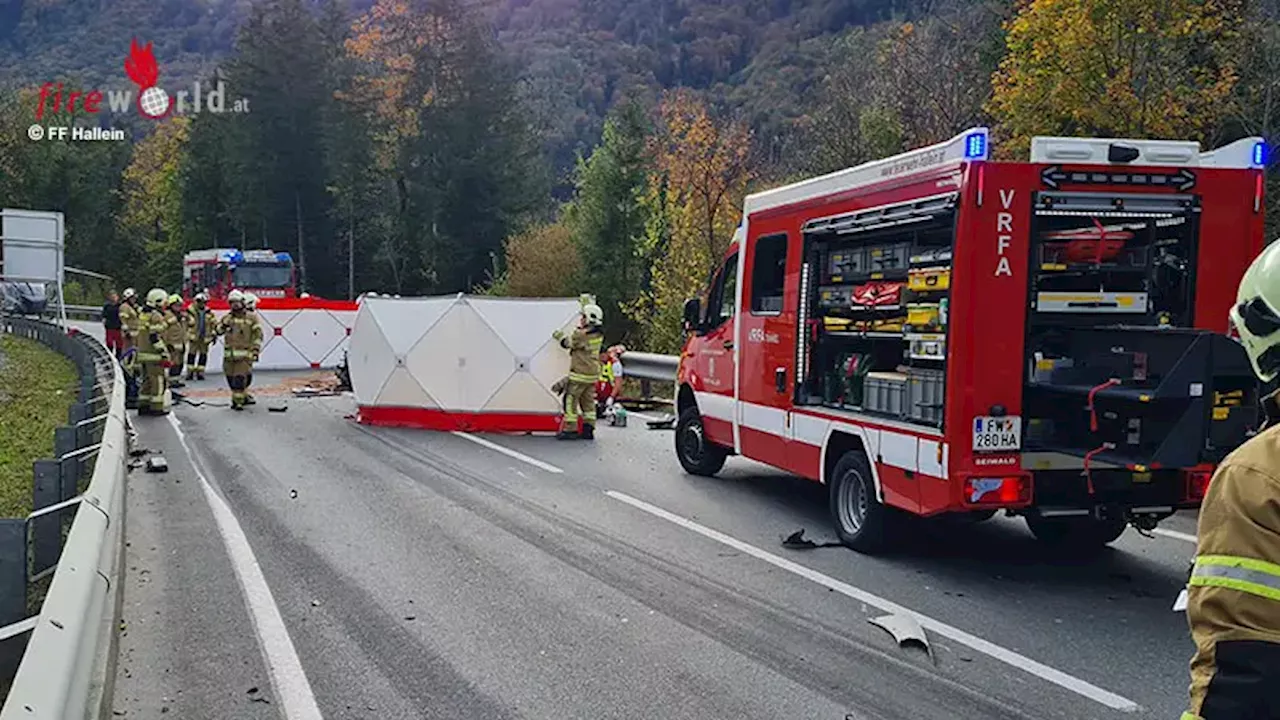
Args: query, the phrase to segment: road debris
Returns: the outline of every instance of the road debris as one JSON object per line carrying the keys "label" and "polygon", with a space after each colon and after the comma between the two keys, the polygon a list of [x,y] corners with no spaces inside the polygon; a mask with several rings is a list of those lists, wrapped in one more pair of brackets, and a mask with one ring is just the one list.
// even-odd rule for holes
{"label": "road debris", "polygon": [[789,549],[806,550],[831,547],[843,547],[843,543],[837,542],[827,542],[817,543],[804,537],[805,531],[803,528],[783,538],[781,541],[782,546]]}
{"label": "road debris", "polygon": [[268,407],[268,412],[281,413],[287,412],[289,406],[285,405],[273,405]]}
{"label": "road debris", "polygon": [[652,430],[661,430],[674,429],[676,418],[670,415],[664,415],[663,417],[653,420],[647,422],[648,428]]}
{"label": "road debris", "polygon": [[900,614],[893,614],[870,619],[867,621],[885,630],[892,635],[900,648],[913,644],[923,647],[931,661],[937,662],[924,630],[918,621],[912,616]]}
{"label": "road debris", "polygon": [[163,456],[155,456],[148,459],[146,465],[146,471],[150,473],[168,473],[168,466],[167,462]]}
{"label": "road debris", "polygon": [[290,492],[290,498],[293,499],[297,499],[298,497],[298,493],[296,489],[291,489]]}

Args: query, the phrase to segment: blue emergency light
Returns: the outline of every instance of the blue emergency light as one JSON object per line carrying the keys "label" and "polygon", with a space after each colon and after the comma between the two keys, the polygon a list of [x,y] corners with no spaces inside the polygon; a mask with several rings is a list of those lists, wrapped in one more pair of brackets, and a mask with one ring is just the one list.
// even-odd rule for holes
{"label": "blue emergency light", "polygon": [[966,136],[964,147],[964,155],[965,159],[985,159],[987,152],[987,136],[985,132],[974,132]]}
{"label": "blue emergency light", "polygon": [[291,255],[286,252],[277,252],[275,257],[278,262],[292,263]]}
{"label": "blue emergency light", "polygon": [[1253,148],[1252,155],[1252,161],[1254,165],[1261,166],[1265,165],[1267,160],[1268,150],[1267,146],[1265,142],[1256,142]]}

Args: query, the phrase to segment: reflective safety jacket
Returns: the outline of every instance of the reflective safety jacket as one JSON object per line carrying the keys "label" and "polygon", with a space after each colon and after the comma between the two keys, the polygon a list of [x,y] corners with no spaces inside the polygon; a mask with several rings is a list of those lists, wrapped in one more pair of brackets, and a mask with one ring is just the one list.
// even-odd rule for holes
{"label": "reflective safety jacket", "polygon": [[570,335],[559,340],[563,348],[570,349],[570,364],[569,381],[574,382],[595,384],[599,379],[601,371],[600,355],[604,337],[602,331],[597,328],[577,328]]}
{"label": "reflective safety jacket", "polygon": [[224,361],[255,361],[262,345],[262,331],[256,314],[244,312],[239,313],[231,312],[221,318],[218,327],[218,334],[227,336],[224,342]]}
{"label": "reflective safety jacket", "polygon": [[188,342],[210,343],[217,335],[217,317],[207,306],[202,309],[194,303],[187,309],[185,322]]}
{"label": "reflective safety jacket", "polygon": [[164,336],[168,321],[165,312],[153,309],[145,309],[139,316],[137,328],[137,336],[135,341],[137,352],[135,360],[141,363],[157,363],[168,358],[169,349],[165,341]]}
{"label": "reflective safety jacket", "polygon": [[[1197,650],[1191,664],[1190,708],[1181,720],[1221,720],[1280,717],[1280,495],[1280,426],[1273,425],[1233,451],[1214,473],[1199,516],[1197,555],[1189,585],[1187,615]],[[1275,395],[1264,402],[1273,421],[1277,417]]]}
{"label": "reflective safety jacket", "polygon": [[119,312],[123,334],[130,339],[138,338],[140,318],[140,314],[138,310],[132,303],[122,301],[119,307]]}
{"label": "reflective safety jacket", "polygon": [[165,328],[164,339],[167,346],[172,350],[180,347],[185,344],[187,334],[183,320],[185,314],[180,311],[165,310]]}

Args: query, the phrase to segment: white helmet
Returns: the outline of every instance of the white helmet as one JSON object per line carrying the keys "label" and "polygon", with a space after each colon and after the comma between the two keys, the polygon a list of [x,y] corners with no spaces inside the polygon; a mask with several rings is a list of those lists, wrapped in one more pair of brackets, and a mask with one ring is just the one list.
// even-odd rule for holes
{"label": "white helmet", "polygon": [[1280,243],[1272,243],[1253,261],[1239,284],[1237,303],[1229,312],[1229,322],[1245,349],[1256,374],[1264,383],[1273,380],[1280,372]]}
{"label": "white helmet", "polygon": [[194,298],[196,302],[205,303],[209,301],[209,296],[207,292],[201,291]]}
{"label": "white helmet", "polygon": [[603,310],[597,305],[593,303],[582,306],[582,314],[586,319],[588,324],[594,326],[599,326],[603,324]]}
{"label": "white helmet", "polygon": [[251,293],[245,293],[245,302],[248,309],[252,310],[256,309],[258,298],[255,294]]}
{"label": "white helmet", "polygon": [[136,290],[131,287],[124,289],[122,296],[123,300],[128,300],[132,299],[136,297]]}
{"label": "white helmet", "polygon": [[146,300],[147,305],[154,308],[159,308],[165,305],[169,295],[166,291],[160,288],[154,288],[147,293]]}
{"label": "white helmet", "polygon": [[228,293],[227,300],[230,305],[240,305],[244,304],[246,300],[245,295],[243,292],[237,289],[233,289]]}

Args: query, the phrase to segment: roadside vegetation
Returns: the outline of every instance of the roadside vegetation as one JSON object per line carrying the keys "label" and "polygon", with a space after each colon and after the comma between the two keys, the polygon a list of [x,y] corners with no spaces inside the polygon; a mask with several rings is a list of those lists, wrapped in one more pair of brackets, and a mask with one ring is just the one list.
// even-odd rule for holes
{"label": "roadside vegetation", "polygon": [[59,354],[36,342],[6,335],[0,335],[0,424],[0,517],[23,517],[32,511],[32,462],[38,459],[50,457],[54,449],[54,428],[66,424],[70,405],[75,400],[76,373],[74,364]]}

